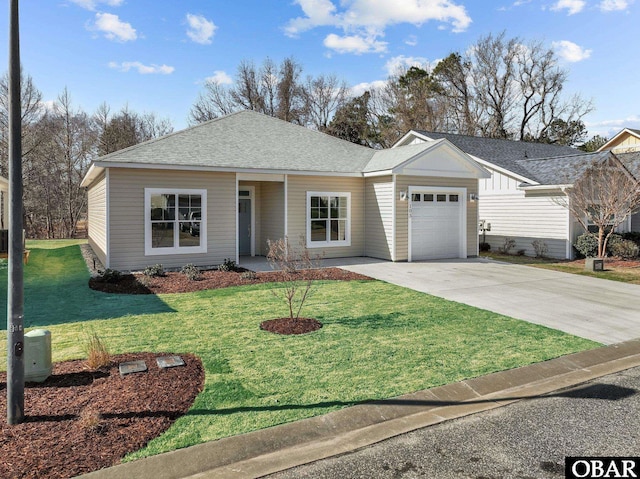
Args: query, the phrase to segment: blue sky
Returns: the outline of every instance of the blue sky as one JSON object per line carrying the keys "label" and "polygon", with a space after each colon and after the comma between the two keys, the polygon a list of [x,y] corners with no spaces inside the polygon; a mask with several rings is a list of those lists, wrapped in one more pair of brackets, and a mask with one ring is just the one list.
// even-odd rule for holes
{"label": "blue sky", "polygon": [[[21,0],[21,61],[48,102],[53,100],[67,86],[75,105],[91,113],[104,101],[115,111],[126,105],[138,112],[151,112],[170,119],[177,130],[186,127],[189,111],[207,77],[230,82],[241,60],[253,60],[259,65],[267,56],[277,62],[291,55],[303,65],[304,74],[335,74],[360,92],[366,85],[385,80],[394,65],[434,62],[454,51],[463,51],[483,35],[505,31],[507,36],[540,41],[556,50],[569,74],[566,90],[593,99],[596,110],[584,119],[590,134],[612,135],[625,127],[640,128],[640,98],[637,87],[640,77],[637,49],[640,42],[640,0],[513,0],[483,1],[473,0],[191,0],[179,1],[145,0]],[[8,2],[0,15],[0,31],[8,31]],[[7,65],[7,43],[0,53],[0,64]]]}

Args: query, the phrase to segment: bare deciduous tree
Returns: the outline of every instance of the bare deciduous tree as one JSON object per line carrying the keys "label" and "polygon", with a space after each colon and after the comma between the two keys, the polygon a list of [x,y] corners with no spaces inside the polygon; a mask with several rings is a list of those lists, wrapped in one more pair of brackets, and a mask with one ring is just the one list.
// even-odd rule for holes
{"label": "bare deciduous tree", "polygon": [[640,207],[640,184],[624,166],[614,154],[610,153],[605,159],[592,164],[580,174],[566,191],[566,197],[557,201],[568,209],[574,218],[578,221],[585,231],[589,231],[589,225],[598,228],[598,257],[603,257],[606,250],[608,240],[618,226]]}
{"label": "bare deciduous tree", "polygon": [[284,298],[289,310],[289,318],[293,320],[299,319],[303,305],[313,292],[314,281],[308,277],[304,279],[301,275],[301,271],[307,269],[318,268],[321,257],[313,257],[306,246],[305,239],[301,237],[298,247],[293,249],[288,239],[284,237],[274,241],[269,240],[267,258],[272,268],[277,271],[281,271],[284,277],[284,281],[271,291],[276,298]]}
{"label": "bare deciduous tree", "polygon": [[346,83],[340,80],[334,75],[320,75],[316,77],[307,76],[305,82],[302,87],[302,95],[304,102],[304,111],[305,119],[303,123],[309,127],[321,131],[326,131],[329,123],[338,109],[344,105],[348,97],[348,89]]}

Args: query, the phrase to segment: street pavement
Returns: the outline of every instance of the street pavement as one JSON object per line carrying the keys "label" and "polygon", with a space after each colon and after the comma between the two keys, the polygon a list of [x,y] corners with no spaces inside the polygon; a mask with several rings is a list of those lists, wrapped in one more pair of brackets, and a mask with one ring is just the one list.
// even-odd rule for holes
{"label": "street pavement", "polygon": [[317,479],[391,479],[432,478],[436,479],[543,478],[555,479],[563,477],[565,456],[640,456],[640,368],[636,368],[603,377],[571,389],[528,400],[414,431],[345,455],[334,457],[265,477],[272,479],[312,478]]}

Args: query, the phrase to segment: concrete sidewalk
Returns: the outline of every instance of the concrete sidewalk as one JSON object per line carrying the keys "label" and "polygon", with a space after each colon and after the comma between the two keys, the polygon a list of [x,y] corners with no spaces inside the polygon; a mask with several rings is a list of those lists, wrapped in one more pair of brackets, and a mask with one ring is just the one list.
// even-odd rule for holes
{"label": "concrete sidewalk", "polygon": [[640,338],[511,370],[496,373],[395,398],[350,407],[324,415],[199,445],[98,471],[82,476],[88,479],[119,479],[142,478],[165,479],[256,478],[293,467],[358,449],[413,430],[509,404],[515,401],[530,399],[549,394],[600,377],[640,365]]}

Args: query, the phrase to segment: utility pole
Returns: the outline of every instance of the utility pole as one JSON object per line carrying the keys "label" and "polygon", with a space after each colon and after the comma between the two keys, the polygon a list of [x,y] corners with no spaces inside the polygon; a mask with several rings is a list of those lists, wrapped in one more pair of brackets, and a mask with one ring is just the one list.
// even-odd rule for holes
{"label": "utility pole", "polygon": [[18,0],[10,0],[9,53],[9,215],[8,288],[7,335],[7,422],[11,425],[22,423],[24,419],[24,345],[23,311],[24,307],[23,290],[23,256],[24,252],[23,235],[23,206],[21,124],[21,66],[20,61]]}

